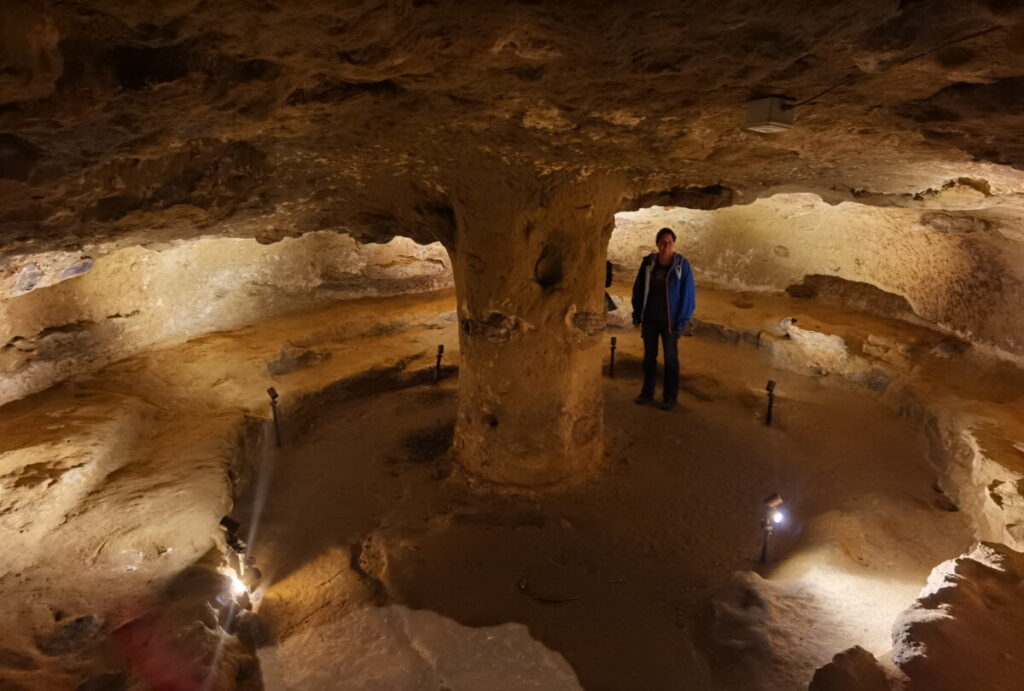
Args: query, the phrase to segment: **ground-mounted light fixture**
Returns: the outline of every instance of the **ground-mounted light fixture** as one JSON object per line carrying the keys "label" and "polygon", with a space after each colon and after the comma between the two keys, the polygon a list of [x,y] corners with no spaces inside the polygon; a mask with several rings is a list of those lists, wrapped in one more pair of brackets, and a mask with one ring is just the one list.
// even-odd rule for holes
{"label": "ground-mounted light fixture", "polygon": [[790,129],[793,125],[795,117],[795,107],[791,98],[780,96],[768,96],[763,98],[752,100],[747,103],[747,115],[744,129],[766,134],[777,133]]}
{"label": "ground-mounted light fixture", "polygon": [[280,416],[278,406],[278,402],[279,395],[274,387],[267,388],[267,393],[270,398],[275,435],[276,445],[279,449],[282,445],[281,439]]}
{"label": "ground-mounted light fixture", "polygon": [[225,530],[226,536],[225,540],[228,547],[227,566],[220,571],[229,578],[229,587],[232,600],[236,605],[249,609],[252,605],[250,596],[259,584],[262,578],[262,573],[255,565],[254,559],[247,554],[248,546],[237,534],[240,529],[240,524],[234,519],[229,516],[223,516],[219,525]]}
{"label": "ground-mounted light fixture", "polygon": [[436,383],[440,380],[440,376],[444,351],[444,345],[440,343],[437,347],[436,363],[433,374],[433,383]]}
{"label": "ground-mounted light fixture", "polygon": [[786,512],[783,507],[784,501],[782,497],[777,493],[773,493],[764,500],[764,504],[765,514],[761,520],[763,535],[762,548],[760,558],[760,563],[764,564],[767,560],[769,538],[776,528],[786,522]]}

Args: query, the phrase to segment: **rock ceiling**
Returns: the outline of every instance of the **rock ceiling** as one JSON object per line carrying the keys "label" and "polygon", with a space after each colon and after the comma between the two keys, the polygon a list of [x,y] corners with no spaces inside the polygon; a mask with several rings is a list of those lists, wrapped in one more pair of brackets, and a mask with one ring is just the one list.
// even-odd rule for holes
{"label": "rock ceiling", "polygon": [[[337,227],[377,241],[399,233],[424,241],[438,238],[451,223],[450,184],[471,184],[482,167],[510,177],[550,175],[553,185],[596,171],[612,171],[629,182],[623,208],[667,203],[708,209],[785,190],[816,191],[827,200],[963,208],[1021,204],[1024,186],[1024,5],[1015,0],[869,0],[807,4],[806,0],[750,1],[519,2],[260,0],[6,0],[0,17],[0,254],[78,249],[96,242],[151,244],[200,235],[247,236],[266,242],[312,230]],[[746,100],[769,93],[797,99],[795,128],[767,136],[742,130]]]}

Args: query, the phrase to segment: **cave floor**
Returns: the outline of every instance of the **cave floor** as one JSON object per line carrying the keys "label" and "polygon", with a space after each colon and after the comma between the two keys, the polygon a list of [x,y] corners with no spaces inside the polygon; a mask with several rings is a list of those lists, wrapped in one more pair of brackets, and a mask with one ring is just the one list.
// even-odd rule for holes
{"label": "cave floor", "polygon": [[[325,680],[306,667],[329,658],[351,609],[385,602],[432,610],[471,627],[521,621],[544,644],[566,657],[586,689],[804,688],[814,670],[838,652],[857,643],[880,655],[888,650],[891,620],[912,601],[934,564],[960,554],[971,540],[964,517],[946,510],[926,463],[922,431],[882,406],[871,392],[833,387],[816,379],[768,367],[756,350],[684,338],[681,407],[668,413],[632,402],[639,388],[639,337],[620,330],[616,379],[606,379],[606,469],[578,485],[546,492],[510,494],[476,486],[451,466],[445,450],[454,420],[456,381],[417,386],[336,403],[279,453],[254,551],[270,582],[260,611],[281,648],[263,668],[269,687],[314,688]],[[756,570],[794,592],[794,608],[772,621],[715,615],[708,601],[740,570]],[[761,500],[776,490],[784,496],[795,520],[774,538],[770,564],[759,567]],[[793,638],[784,660],[728,648],[749,645],[759,626],[772,636]],[[764,383],[769,377],[779,382],[775,426],[763,425]],[[311,629],[320,631],[321,648],[310,654],[310,636],[302,636],[304,655],[287,647],[289,637]],[[251,522],[251,496],[239,502],[240,516]]]}
{"label": "cave floor", "polygon": [[[0,571],[0,637],[2,682],[30,688],[72,688],[82,680],[122,675],[128,651],[106,643],[154,609],[153,594],[180,593],[167,585],[224,542],[216,520],[229,511],[242,520],[264,577],[259,608],[272,640],[259,654],[268,688],[318,688],[293,666],[330,662],[350,615],[384,603],[431,610],[470,627],[521,621],[535,638],[566,657],[586,689],[803,688],[815,668],[851,644],[884,654],[893,617],[913,600],[932,566],[963,551],[972,538],[967,519],[935,491],[922,427],[877,393],[826,372],[812,375],[778,367],[761,349],[729,341],[729,331],[750,336],[772,329],[784,315],[895,363],[935,405],[955,404],[985,416],[989,444],[1007,466],[1019,460],[1021,370],[998,362],[981,369],[957,356],[927,356],[944,341],[935,332],[803,301],[702,289],[700,318],[718,327],[681,342],[683,380],[680,407],[668,413],[632,403],[639,387],[640,338],[631,329],[609,329],[620,340],[616,378],[606,380],[606,468],[574,485],[536,493],[500,493],[464,477],[445,455],[456,403],[456,378],[425,384],[437,343],[446,344],[445,364],[459,364],[452,293],[359,301],[286,317],[140,354],[0,409],[3,565]],[[770,564],[759,569],[761,500],[776,490],[786,498],[794,522],[773,539]],[[287,443],[275,453],[266,436],[267,386],[281,390]],[[778,381],[775,426],[763,425],[766,380]],[[257,445],[242,443],[252,425],[264,430]],[[768,580],[737,580],[733,573],[752,570]],[[254,482],[245,479],[253,464],[264,469]],[[289,650],[289,641],[303,641],[306,651]],[[249,486],[232,510],[234,492]]]}

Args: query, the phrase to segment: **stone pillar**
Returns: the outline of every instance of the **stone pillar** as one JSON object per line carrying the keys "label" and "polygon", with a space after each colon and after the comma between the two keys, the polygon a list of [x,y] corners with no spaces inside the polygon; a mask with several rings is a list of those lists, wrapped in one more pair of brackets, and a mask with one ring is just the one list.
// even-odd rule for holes
{"label": "stone pillar", "polygon": [[581,180],[565,175],[508,177],[480,174],[451,190],[456,234],[449,251],[452,256],[460,324],[460,385],[454,449],[461,464],[472,474],[502,485],[544,486],[583,475],[600,465],[603,457],[603,402],[601,376],[605,319],[603,298],[606,249],[623,188],[615,179],[593,175]]}

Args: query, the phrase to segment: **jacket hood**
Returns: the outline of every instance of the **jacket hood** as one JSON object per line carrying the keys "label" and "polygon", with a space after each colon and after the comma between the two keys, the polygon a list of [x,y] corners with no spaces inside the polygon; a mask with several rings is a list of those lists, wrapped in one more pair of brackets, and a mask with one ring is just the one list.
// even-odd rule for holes
{"label": "jacket hood", "polygon": [[[682,255],[675,251],[672,266],[675,267],[679,265],[685,259]],[[645,263],[653,263],[656,259],[659,253],[655,252],[647,255],[647,256],[644,260]]]}

